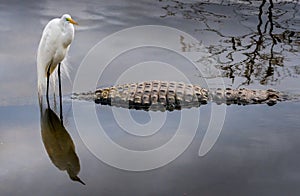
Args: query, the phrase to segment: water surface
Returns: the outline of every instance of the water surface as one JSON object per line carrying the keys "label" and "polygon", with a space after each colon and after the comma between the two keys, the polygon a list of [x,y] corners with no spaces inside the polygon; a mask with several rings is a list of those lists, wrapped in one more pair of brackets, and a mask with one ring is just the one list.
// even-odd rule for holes
{"label": "water surface", "polygon": [[[68,63],[72,67],[70,75],[73,81],[77,70],[86,53],[100,40],[119,30],[139,25],[164,25],[182,30],[198,39],[199,43],[190,43],[190,47],[182,47],[183,52],[197,51],[200,43],[216,58],[216,66],[220,72],[215,76],[224,79],[226,86],[264,89],[272,88],[292,94],[300,94],[299,81],[300,68],[299,59],[300,21],[299,4],[295,2],[255,1],[224,1],[220,4],[216,1],[176,1],[172,0],[150,1],[90,1],[86,3],[78,1],[4,1],[0,2],[0,60],[0,187],[1,195],[133,195],[220,195],[225,193],[229,195],[295,195],[299,192],[300,168],[299,150],[300,106],[299,102],[283,102],[270,107],[266,105],[242,106],[226,106],[226,119],[220,136],[210,152],[202,158],[198,156],[199,147],[207,128],[213,103],[199,107],[200,121],[196,136],[186,151],[175,160],[161,168],[143,172],[133,172],[117,169],[106,164],[93,155],[81,139],[75,124],[70,98],[72,82],[63,79],[64,103],[64,128],[72,140],[64,139],[74,144],[76,156],[69,154],[69,160],[75,165],[73,169],[77,171],[80,164],[78,175],[86,186],[72,180],[63,168],[47,150],[40,123],[43,122],[37,100],[36,85],[36,52],[43,27],[50,19],[69,12],[80,25],[76,29],[75,39],[70,49]],[[177,127],[181,111],[168,113],[168,121],[158,133],[148,138],[137,138],[123,131],[114,120],[111,106],[97,106],[97,114],[107,133],[115,142],[129,149],[141,150],[152,149],[163,144],[173,136]],[[99,85],[112,85],[123,71],[140,62],[153,60],[166,62],[183,71],[193,83],[200,83],[204,80],[199,73],[194,70],[188,62],[167,51],[153,48],[130,51],[115,59],[99,81]],[[133,118],[141,124],[149,121],[149,113],[142,111],[131,111]],[[93,103],[82,102],[82,108]],[[171,72],[166,74],[166,78],[172,78]],[[143,73],[145,78],[150,76]]]}

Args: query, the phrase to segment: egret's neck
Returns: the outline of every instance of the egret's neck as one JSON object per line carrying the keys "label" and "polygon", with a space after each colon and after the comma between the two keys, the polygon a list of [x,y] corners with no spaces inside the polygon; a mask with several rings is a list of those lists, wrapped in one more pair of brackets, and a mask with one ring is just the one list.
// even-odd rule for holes
{"label": "egret's neck", "polygon": [[63,40],[62,42],[64,47],[67,48],[71,43],[74,37],[74,29],[73,25],[67,22],[64,22],[63,27]]}

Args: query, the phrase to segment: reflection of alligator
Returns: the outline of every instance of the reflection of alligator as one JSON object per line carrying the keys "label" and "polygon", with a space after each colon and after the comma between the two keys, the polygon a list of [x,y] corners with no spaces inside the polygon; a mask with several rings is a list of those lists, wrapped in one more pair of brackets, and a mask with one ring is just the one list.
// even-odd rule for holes
{"label": "reflection of alligator", "polygon": [[[272,89],[266,90],[235,89],[228,88],[224,89],[208,90],[196,85],[187,84],[180,82],[150,81],[135,83],[113,86],[113,87],[97,89],[92,95],[92,97],[96,103],[121,107],[139,109],[156,111],[158,110],[163,111],[167,110],[171,111],[186,108],[197,107],[210,101],[216,102],[218,104],[224,103],[229,105],[232,104],[244,105],[251,104],[260,104],[265,103],[271,106],[277,103],[277,101],[281,101],[285,99],[285,95]],[[79,94],[74,94],[73,98],[81,99]]]}

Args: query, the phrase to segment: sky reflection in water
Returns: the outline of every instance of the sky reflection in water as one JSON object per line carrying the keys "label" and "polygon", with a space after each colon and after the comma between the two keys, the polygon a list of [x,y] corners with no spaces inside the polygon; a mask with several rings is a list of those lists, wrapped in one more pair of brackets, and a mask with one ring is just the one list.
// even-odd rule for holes
{"label": "sky reflection in water", "polygon": [[[218,65],[226,85],[234,87],[261,88],[272,88],[300,95],[299,80],[299,20],[299,3],[277,3],[270,1],[242,1],[238,3],[224,1],[221,5],[213,1],[200,3],[192,1],[184,2],[172,0],[148,1],[122,1],[114,0],[105,2],[91,1],[84,3],[77,1],[18,1],[0,2],[0,117],[0,187],[1,195],[64,195],[68,194],[77,195],[91,194],[114,195],[121,193],[127,195],[219,195],[225,192],[229,195],[272,195],[295,194],[299,192],[300,169],[299,148],[300,106],[298,102],[288,102],[269,107],[260,105],[243,107],[239,106],[231,106],[227,108],[226,120],[220,137],[211,151],[204,157],[198,157],[197,153],[208,123],[211,105],[200,107],[201,118],[197,134],[192,144],[178,159],[164,167],[149,172],[127,172],[110,167],[93,156],[82,142],[74,124],[69,96],[72,85],[66,78],[63,82],[63,89],[65,93],[64,115],[65,121],[64,127],[74,144],[81,168],[79,175],[87,186],[71,181],[68,174],[59,170],[45,149],[41,130],[39,110],[36,92],[36,67],[35,56],[42,29],[49,19],[68,12],[80,23],[69,53],[69,63],[72,67],[71,76],[72,81],[80,63],[90,48],[104,37],[124,28],[146,24],[165,25],[180,29],[196,37],[218,60]],[[107,106],[98,106],[97,112],[109,135],[118,143],[129,148],[141,149],[150,148],[163,144],[172,137],[179,113],[174,112],[163,130],[155,137],[138,141],[126,134],[114,123],[111,108]],[[101,81],[101,85],[111,85],[123,68],[117,66],[123,63],[127,66],[146,59],[168,60],[169,64],[178,63],[177,58],[168,58],[165,51],[156,51],[150,48],[145,50],[148,56],[141,52],[121,56],[112,63],[113,70],[106,70],[107,74]],[[184,36],[180,43],[183,51],[197,51],[197,43],[186,43]],[[142,122],[147,122],[148,114],[142,111],[133,111],[133,116]],[[186,74],[195,83],[201,81],[201,77],[188,67]],[[180,61],[182,67],[186,61]],[[135,60],[129,55],[136,56]]]}

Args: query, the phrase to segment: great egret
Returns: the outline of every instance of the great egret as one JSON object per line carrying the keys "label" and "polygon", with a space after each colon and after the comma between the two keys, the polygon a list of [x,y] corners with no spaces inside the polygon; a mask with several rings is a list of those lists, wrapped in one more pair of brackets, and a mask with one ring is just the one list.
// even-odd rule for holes
{"label": "great egret", "polygon": [[37,61],[38,83],[38,93],[40,104],[42,103],[43,95],[45,87],[46,85],[46,96],[48,107],[50,107],[49,100],[49,84],[50,76],[58,65],[58,75],[59,85],[60,107],[60,116],[62,123],[62,103],[61,82],[60,71],[61,63],[64,59],[69,49],[70,45],[74,38],[74,26],[79,24],[73,20],[69,14],[65,14],[60,18],[56,18],[51,20],[46,26],[43,31],[42,37],[39,44],[37,55]]}

